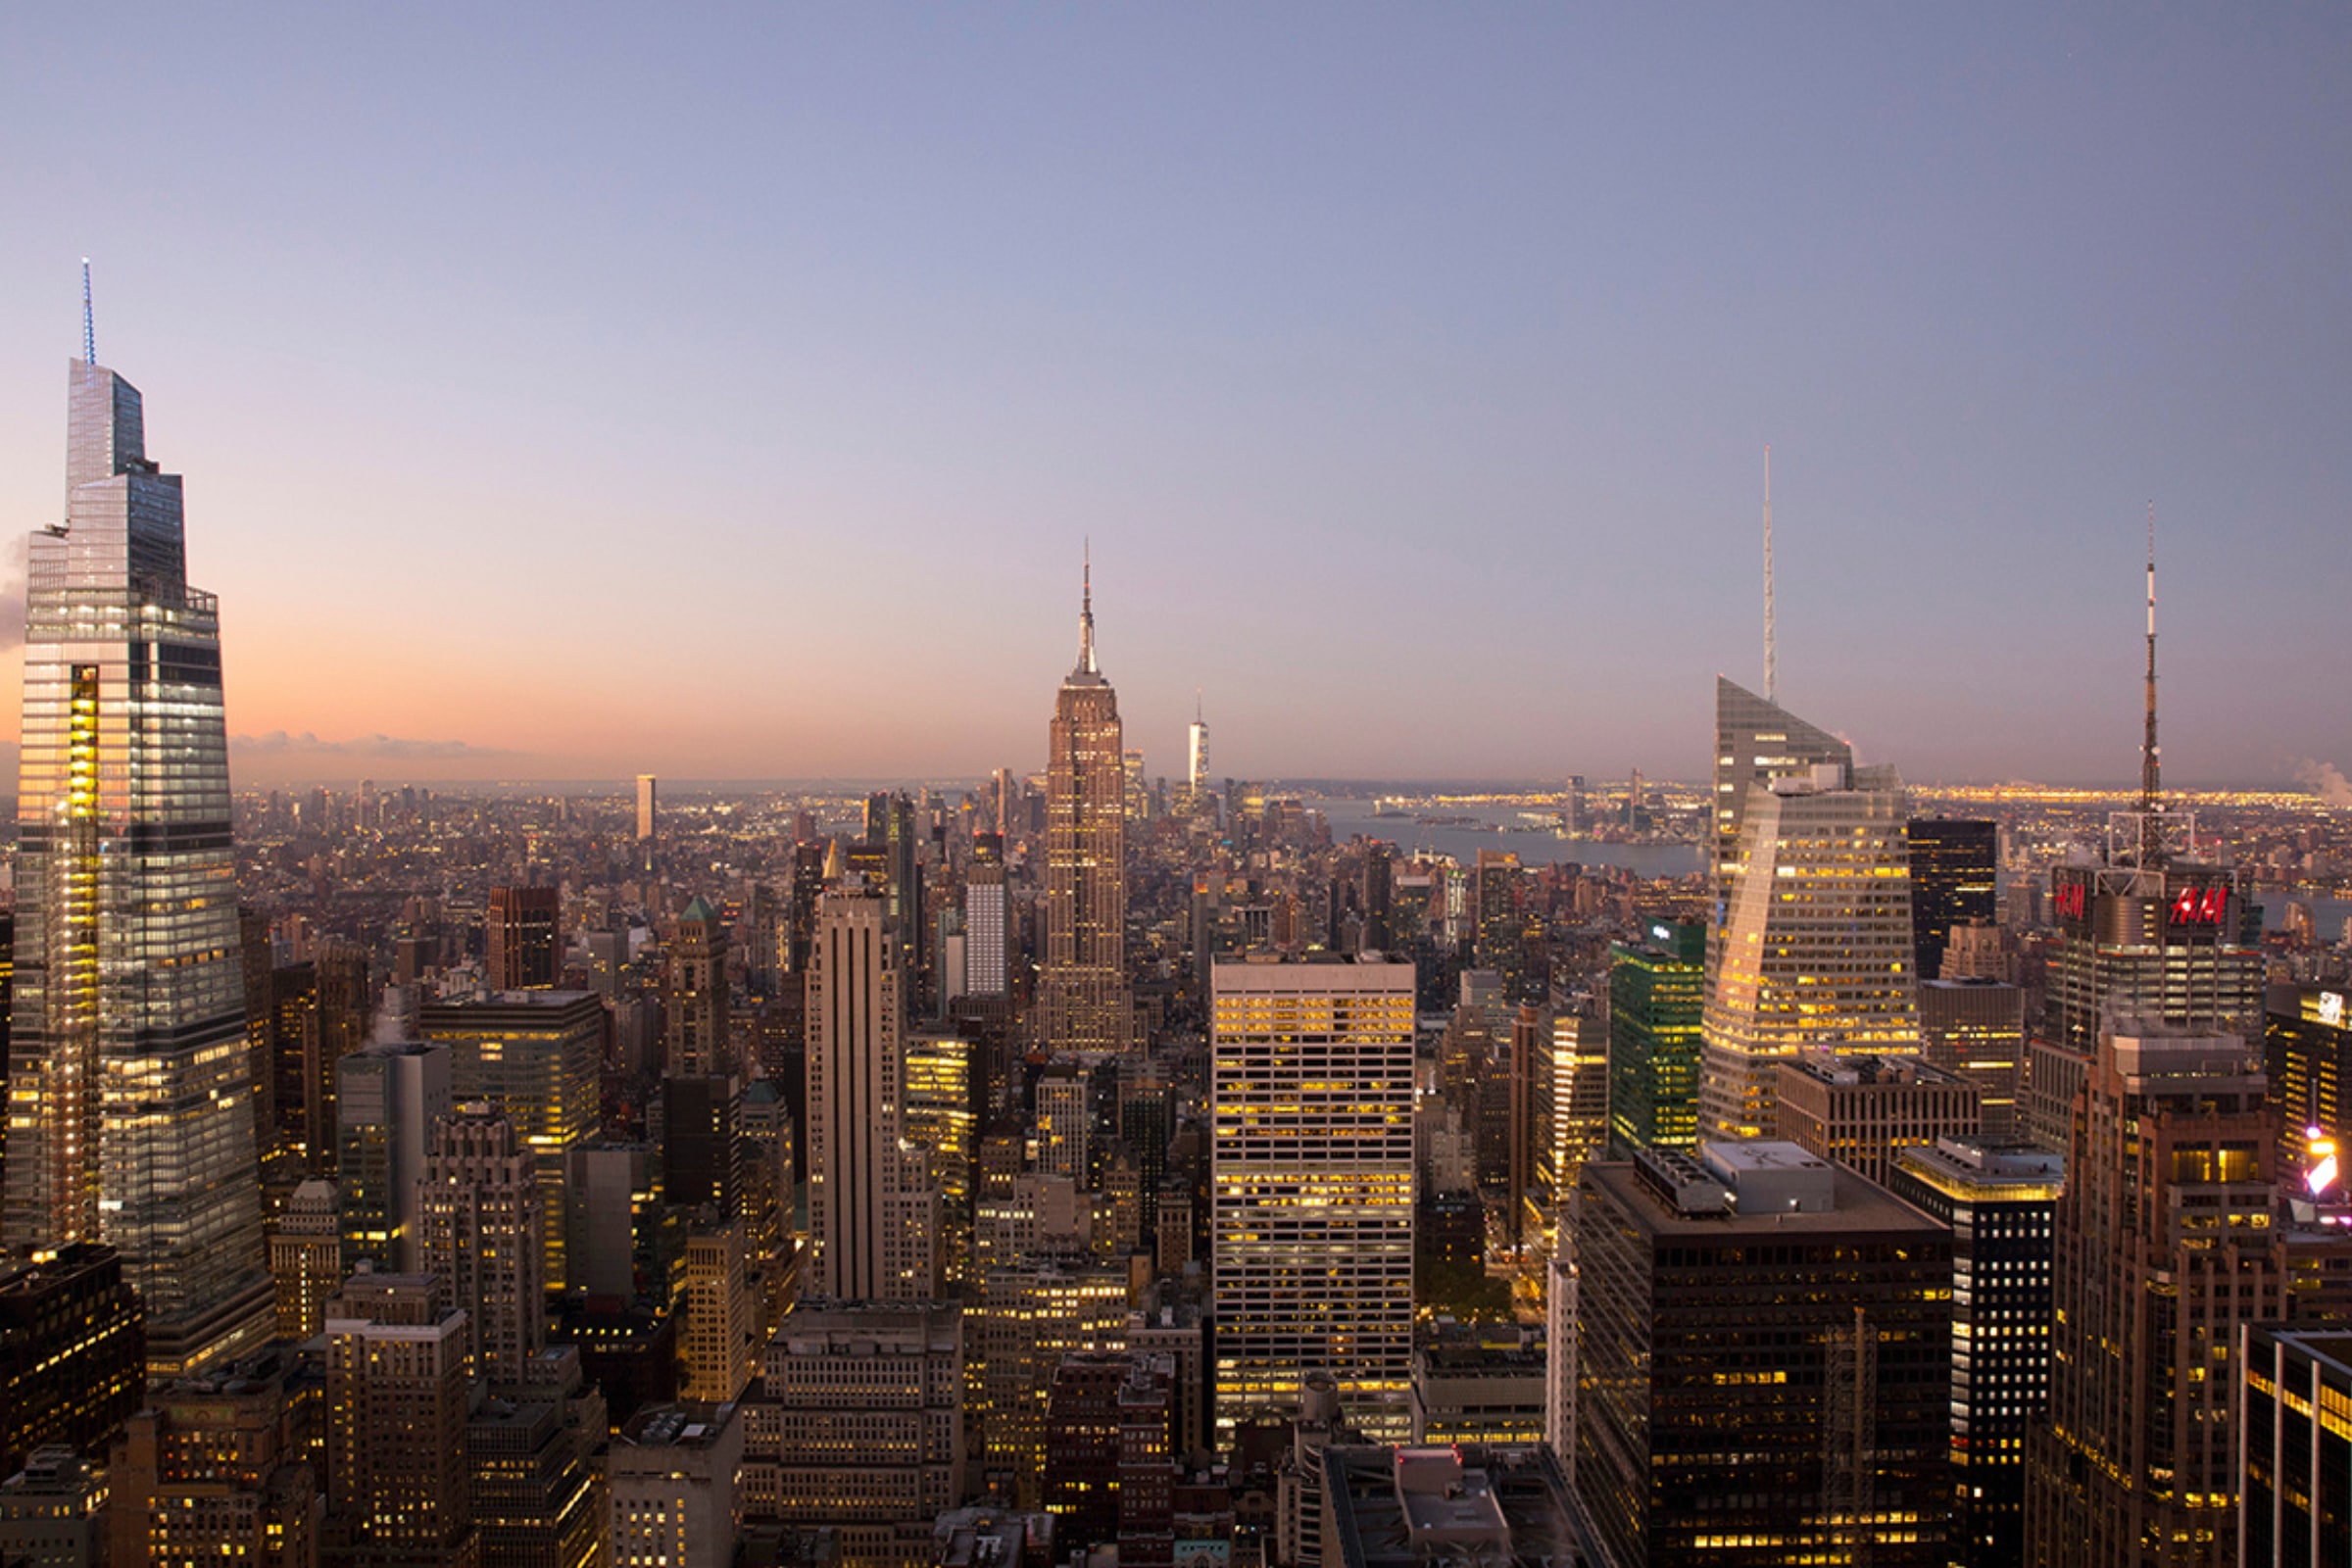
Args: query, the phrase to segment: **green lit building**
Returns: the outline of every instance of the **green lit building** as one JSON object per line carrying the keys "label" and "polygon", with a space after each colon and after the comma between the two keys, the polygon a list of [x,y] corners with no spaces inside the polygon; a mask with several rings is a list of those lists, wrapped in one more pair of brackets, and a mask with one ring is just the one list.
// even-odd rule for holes
{"label": "green lit building", "polygon": [[1610,980],[1609,1099],[1609,1143],[1620,1154],[1638,1148],[1695,1148],[1698,1134],[1697,1104],[1705,981],[1706,927],[1700,922],[1680,923],[1660,919],[1648,922],[1644,942],[1613,946]]}

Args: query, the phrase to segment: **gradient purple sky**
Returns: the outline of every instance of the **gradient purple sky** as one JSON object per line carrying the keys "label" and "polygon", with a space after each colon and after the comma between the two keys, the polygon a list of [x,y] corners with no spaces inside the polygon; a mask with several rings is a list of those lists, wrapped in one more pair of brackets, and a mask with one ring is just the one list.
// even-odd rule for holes
{"label": "gradient purple sky", "polygon": [[151,455],[187,477],[193,577],[223,597],[232,731],[320,737],[240,747],[238,779],[952,774],[1041,766],[1053,688],[1071,662],[1080,541],[1092,535],[1102,661],[1153,771],[1178,771],[1195,687],[1204,688],[1220,775],[1700,776],[1716,671],[1760,685],[1759,468],[1773,444],[1783,699],[1916,779],[2125,780],[2135,768],[2141,517],[2153,497],[2162,533],[2167,776],[2187,783],[2283,780],[2306,758],[2352,765],[2352,11],[2342,7],[1273,7],[922,8],[121,7],[24,3],[0,14],[0,526],[17,535],[57,519],[79,257],[95,258],[100,356],[146,392]]}

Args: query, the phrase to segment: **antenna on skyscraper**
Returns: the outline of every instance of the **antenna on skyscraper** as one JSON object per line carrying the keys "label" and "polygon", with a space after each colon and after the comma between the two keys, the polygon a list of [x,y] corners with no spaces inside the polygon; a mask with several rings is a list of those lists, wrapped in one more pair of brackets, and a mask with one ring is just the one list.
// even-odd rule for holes
{"label": "antenna on skyscraper", "polygon": [[94,324],[89,259],[85,256],[82,260],[83,307],[83,331],[85,364],[95,367]]}
{"label": "antenna on skyscraper", "polygon": [[1091,536],[1088,536],[1083,546],[1082,564],[1082,597],[1081,643],[1079,670],[1093,674],[1097,670],[1094,646],[1094,623],[1091,608]]}
{"label": "antenna on skyscraper", "polygon": [[1767,702],[1777,705],[1777,660],[1774,592],[1773,530],[1770,492],[1770,446],[1765,444],[1763,533],[1765,634],[1765,694]]}
{"label": "antenna on skyscraper", "polygon": [[2157,808],[2160,777],[2157,714],[2156,634],[2156,585],[2154,509],[2152,498],[2148,504],[2146,584],[2147,605],[2145,696],[2145,727],[2143,747],[2141,809],[2153,812]]}

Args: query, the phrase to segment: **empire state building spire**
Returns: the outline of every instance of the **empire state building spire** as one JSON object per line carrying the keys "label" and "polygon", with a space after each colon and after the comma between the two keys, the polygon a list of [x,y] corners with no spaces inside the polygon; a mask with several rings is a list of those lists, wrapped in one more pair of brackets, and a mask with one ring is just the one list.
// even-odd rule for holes
{"label": "empire state building spire", "polygon": [[1097,662],[1095,649],[1095,629],[1091,604],[1091,541],[1082,558],[1082,609],[1080,620],[1080,652],[1074,673],[1099,676],[1100,672]]}

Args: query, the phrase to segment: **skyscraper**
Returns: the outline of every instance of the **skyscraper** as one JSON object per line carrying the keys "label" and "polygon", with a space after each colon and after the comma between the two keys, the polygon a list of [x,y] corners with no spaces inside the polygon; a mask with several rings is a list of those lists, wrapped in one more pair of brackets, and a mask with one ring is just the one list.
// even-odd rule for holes
{"label": "skyscraper", "polygon": [[260,1212],[250,1049],[245,1024],[217,600],[185,582],[181,482],[145,457],[140,394],[116,373],[88,360],[71,365],[67,520],[32,536],[28,561],[6,1183],[0,1243],[50,1249],[98,1240],[118,1249],[146,1306],[150,1370],[170,1377],[221,1360],[269,1338],[275,1315]]}
{"label": "skyscraper", "polygon": [[649,855],[657,837],[658,782],[655,774],[640,774],[636,781],[636,836]]}
{"label": "skyscraper", "polygon": [[495,991],[555,987],[561,975],[560,891],[553,887],[501,886],[492,888],[485,926],[487,978]]}
{"label": "skyscraper", "polygon": [[464,1314],[464,1347],[472,1374],[492,1382],[520,1383],[545,1341],[544,1217],[534,1162],[508,1116],[482,1103],[468,1103],[439,1121],[417,1190],[423,1271],[436,1277],[442,1292]]}
{"label": "skyscraper", "polygon": [[1715,924],[1719,929],[1728,917],[1732,885],[1738,874],[1741,832],[1751,804],[1751,786],[1781,778],[1809,776],[1815,763],[1834,763],[1850,768],[1853,755],[1849,744],[1719,675],[1717,686],[1717,746],[1714,769],[1718,911]]}
{"label": "skyscraper", "polygon": [[1125,812],[1122,729],[1113,689],[1097,667],[1089,569],[1083,600],[1078,662],[1060,687],[1049,734],[1044,956],[1038,987],[1039,1040],[1050,1051],[1115,1051],[1127,1048],[1131,1027],[1125,969]]}
{"label": "skyscraper", "polygon": [[1209,781],[1209,731],[1201,711],[1197,694],[1196,716],[1189,729],[1188,742],[1188,778],[1189,800],[1193,810],[1198,811],[1212,799]]}
{"label": "skyscraper", "polygon": [[1643,942],[1614,946],[1611,951],[1609,1032],[1609,1142],[1621,1155],[1639,1148],[1672,1148],[1694,1152],[1698,1139],[1697,1100],[1704,993],[1705,926],[1660,919],[1649,921]]}
{"label": "skyscraper", "polygon": [[1228,1436],[1237,1421],[1293,1413],[1304,1375],[1325,1370],[1338,1377],[1352,1422],[1371,1436],[1405,1437],[1412,1335],[1414,971],[1409,963],[1330,960],[1288,963],[1219,960],[1213,971],[1211,1028],[1211,1249],[1216,1324],[1217,1427]]}
{"label": "skyscraper", "polygon": [[682,911],[670,939],[665,981],[666,1074],[673,1076],[706,1076],[727,1074],[735,1069],[728,1036],[727,931],[718,913],[699,895]]}
{"label": "skyscraper", "polygon": [[1971,921],[1992,922],[1997,916],[1998,826],[1992,821],[1914,817],[1908,824],[1914,932],[1919,976],[1927,981],[1940,977],[1943,954],[1953,927]]}
{"label": "skyscraper", "polygon": [[880,895],[843,890],[827,894],[820,906],[808,984],[807,1084],[810,1289],[816,1295],[862,1300],[930,1298],[936,1295],[937,1196],[924,1179],[921,1156],[905,1143],[905,974]]}
{"label": "skyscraper", "polygon": [[1699,1127],[1700,1137],[1763,1137],[1773,1133],[1778,1062],[1809,1045],[1847,1054],[1912,1053],[1918,1048],[1904,793],[1891,768],[1822,763],[1804,777],[1787,776],[1750,788],[1732,901],[1716,946],[1704,1014]]}

